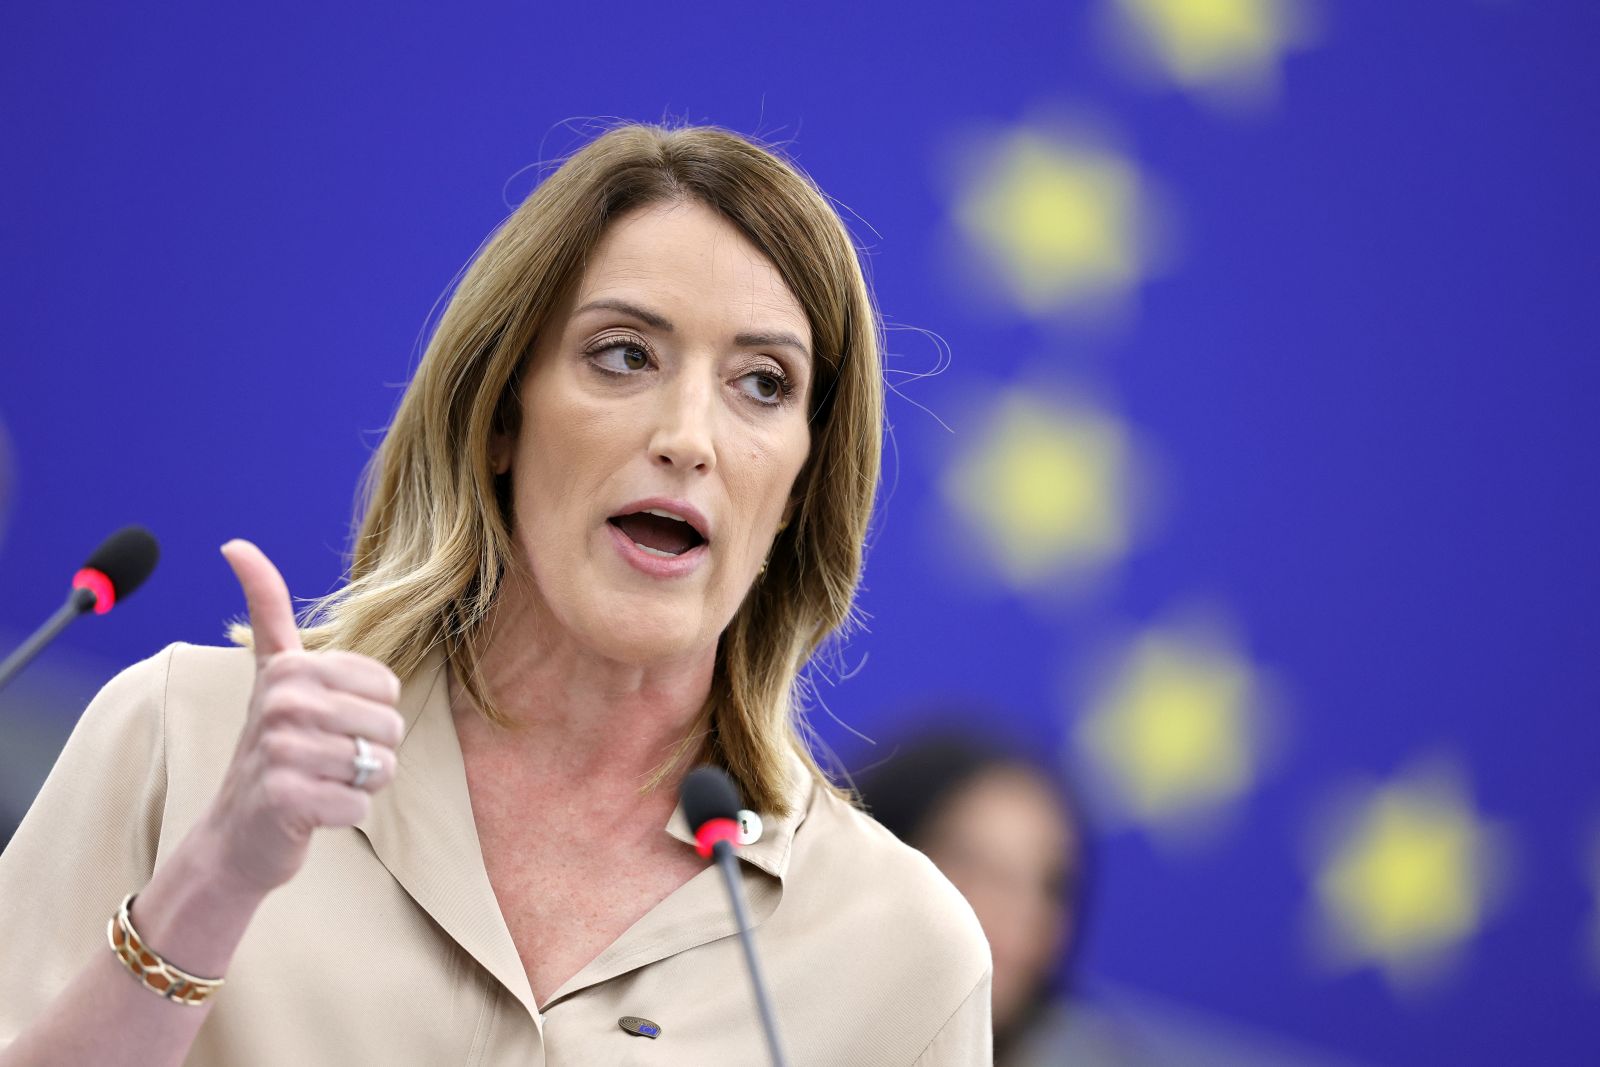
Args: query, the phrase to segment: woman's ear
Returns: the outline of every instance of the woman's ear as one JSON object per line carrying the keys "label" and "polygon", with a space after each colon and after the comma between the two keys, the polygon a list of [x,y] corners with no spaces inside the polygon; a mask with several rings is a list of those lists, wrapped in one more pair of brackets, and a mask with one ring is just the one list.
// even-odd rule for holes
{"label": "woman's ear", "polygon": [[498,476],[506,474],[510,470],[511,462],[512,443],[509,435],[502,433],[491,433],[489,447],[489,456],[494,475]]}
{"label": "woman's ear", "polygon": [[517,440],[520,434],[521,412],[518,398],[523,367],[519,366],[503,388],[494,412],[488,435],[488,453],[494,477],[499,477],[508,473],[511,468]]}

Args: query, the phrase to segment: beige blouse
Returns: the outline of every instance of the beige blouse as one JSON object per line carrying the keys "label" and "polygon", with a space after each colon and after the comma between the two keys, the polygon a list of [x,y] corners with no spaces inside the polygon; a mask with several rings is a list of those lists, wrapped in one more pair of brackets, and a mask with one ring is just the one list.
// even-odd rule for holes
{"label": "beige blouse", "polygon": [[[359,827],[318,831],[300,874],[265,900],[246,934],[187,1063],[207,1067],[350,1065],[762,1065],[769,1061],[721,875],[709,867],[658,904],[539,1007],[481,862],[459,744],[447,703],[446,665],[437,654],[405,683],[400,708],[407,724],[394,779]],[[991,1064],[989,949],[970,907],[928,861],[863,814],[809,782],[797,758],[792,779],[795,816],[764,818],[763,836],[740,850],[744,890],[785,1050],[793,1067]],[[177,644],[121,673],[90,704],[0,864],[0,1045],[6,1045],[105,943],[105,923],[125,893],[139,889],[205,810],[219,787],[244,719],[255,668],[250,651]],[[660,1027],[654,1040],[621,1029],[623,1016],[643,1017]],[[680,810],[663,831],[693,847]]]}

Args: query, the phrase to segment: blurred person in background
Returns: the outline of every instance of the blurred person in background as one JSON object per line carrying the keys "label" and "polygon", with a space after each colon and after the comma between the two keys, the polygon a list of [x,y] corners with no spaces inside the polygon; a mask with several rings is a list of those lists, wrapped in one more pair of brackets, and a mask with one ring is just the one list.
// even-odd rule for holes
{"label": "blurred person in background", "polygon": [[894,754],[857,777],[858,790],[869,812],[900,839],[922,851],[970,902],[990,943],[993,958],[992,1017],[997,1067],[1026,1067],[1038,1064],[1125,1064],[1133,1061],[1101,1024],[1081,1018],[1071,1010],[1073,964],[1084,916],[1088,843],[1071,789],[1048,770],[1021,754],[968,735],[945,733],[888,748]]}

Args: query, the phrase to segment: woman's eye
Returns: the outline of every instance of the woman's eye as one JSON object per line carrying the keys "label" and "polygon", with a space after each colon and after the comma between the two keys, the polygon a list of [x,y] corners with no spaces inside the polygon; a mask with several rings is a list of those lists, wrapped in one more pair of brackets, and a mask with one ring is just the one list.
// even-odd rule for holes
{"label": "woman's eye", "polygon": [[643,347],[635,343],[626,341],[614,341],[591,350],[589,354],[592,361],[603,369],[616,373],[626,373],[644,370],[649,364],[649,354]]}
{"label": "woman's eye", "polygon": [[757,400],[765,404],[779,404],[788,393],[788,382],[781,374],[765,371],[757,371],[746,374],[742,380],[745,386],[745,391]]}

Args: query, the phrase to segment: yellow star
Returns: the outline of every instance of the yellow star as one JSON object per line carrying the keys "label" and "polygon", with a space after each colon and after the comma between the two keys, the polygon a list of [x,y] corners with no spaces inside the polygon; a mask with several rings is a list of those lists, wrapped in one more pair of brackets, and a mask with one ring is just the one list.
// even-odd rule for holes
{"label": "yellow star", "polygon": [[1156,829],[1176,829],[1193,822],[1196,817],[1215,812],[1250,789],[1257,777],[1256,685],[1251,667],[1217,642],[1203,642],[1182,633],[1156,629],[1137,639],[1120,661],[1110,685],[1079,723],[1074,738],[1110,791],[1110,799],[1132,819]]}
{"label": "yellow star", "polygon": [[1140,216],[1145,204],[1139,176],[1133,165],[1116,153],[1083,140],[1023,130],[1002,138],[987,164],[976,169],[959,196],[955,218],[969,241],[986,257],[1008,295],[1026,313],[1042,317],[1058,313],[1095,314],[1124,295],[1144,274]]}
{"label": "yellow star", "polygon": [[997,402],[974,446],[956,462],[944,480],[945,499],[977,529],[1002,575],[1022,590],[1032,588],[1051,577],[1103,567],[1123,556],[1129,540],[1125,487],[1129,472],[1129,447],[1126,429],[1116,420],[1085,405],[1056,405],[1016,391]]}
{"label": "yellow star", "polygon": [[1314,36],[1312,9],[1306,0],[1115,0],[1114,6],[1127,51],[1159,74],[1209,103],[1227,106],[1262,102],[1275,94],[1283,55],[1293,47],[1308,45]]}
{"label": "yellow star", "polygon": [[1389,785],[1367,789],[1346,811],[1320,865],[1314,889],[1335,959],[1347,965],[1373,964],[1396,985],[1413,985],[1437,971],[1451,953],[1481,927],[1497,887],[1499,866],[1497,832],[1479,819],[1457,772],[1447,767],[1415,769]]}

